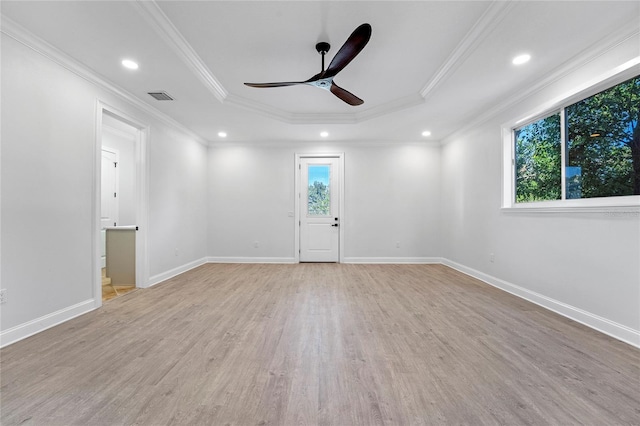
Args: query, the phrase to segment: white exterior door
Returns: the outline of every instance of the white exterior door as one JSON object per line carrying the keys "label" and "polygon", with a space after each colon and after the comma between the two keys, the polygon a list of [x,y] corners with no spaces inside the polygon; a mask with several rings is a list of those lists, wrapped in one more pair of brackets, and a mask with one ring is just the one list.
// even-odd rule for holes
{"label": "white exterior door", "polygon": [[300,262],[339,262],[340,193],[340,163],[338,158],[301,158],[299,163],[300,183]]}
{"label": "white exterior door", "polygon": [[118,155],[114,150],[103,148],[101,160],[101,227],[115,226],[118,221],[118,199],[117,197],[118,183],[117,169]]}

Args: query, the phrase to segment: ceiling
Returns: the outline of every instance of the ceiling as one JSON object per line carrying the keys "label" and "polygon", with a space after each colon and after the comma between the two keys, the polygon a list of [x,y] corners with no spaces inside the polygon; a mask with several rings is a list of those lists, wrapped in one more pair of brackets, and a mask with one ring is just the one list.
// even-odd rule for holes
{"label": "ceiling", "polygon": [[[1,5],[5,25],[15,24],[47,42],[108,81],[165,114],[208,141],[218,141],[220,130],[228,134],[226,141],[320,141],[320,131],[328,131],[330,141],[413,141],[442,139],[514,98],[543,84],[545,79],[590,50],[614,38],[622,31],[638,31],[640,12],[640,1],[587,1],[553,2],[531,1],[318,1],[5,1]],[[364,49],[335,79],[336,83],[366,101],[360,106],[349,106],[327,91],[308,86],[260,89],[246,87],[243,82],[304,81],[321,70],[321,59],[314,47],[318,41],[328,41],[333,46],[327,55],[327,64],[354,29],[365,21],[373,27],[371,40]],[[165,90],[175,101],[155,101],[146,92]],[[520,67],[511,63],[513,56],[529,52],[532,61]],[[120,62],[126,57],[134,60],[141,66],[135,71],[125,69]],[[420,132],[429,129],[431,136],[424,138]]]}

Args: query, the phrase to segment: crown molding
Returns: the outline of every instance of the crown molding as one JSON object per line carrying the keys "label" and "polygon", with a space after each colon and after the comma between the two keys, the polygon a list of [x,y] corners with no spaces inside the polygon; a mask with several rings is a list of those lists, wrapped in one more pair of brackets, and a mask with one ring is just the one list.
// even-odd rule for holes
{"label": "crown molding", "polygon": [[578,53],[541,79],[514,95],[508,96],[508,100],[500,102],[484,109],[484,113],[469,115],[465,121],[467,124],[441,139],[444,146],[454,139],[464,134],[471,129],[478,126],[506,110],[515,106],[530,97],[587,65],[618,46],[631,39],[640,37],[640,27],[635,17],[619,27],[619,30],[602,39]]}
{"label": "crown molding", "polygon": [[424,100],[419,94],[411,95],[387,103],[358,113],[288,113],[280,109],[232,94],[229,94],[224,103],[256,113],[265,117],[281,121],[290,124],[356,124],[382,116],[413,107],[424,104]]}
{"label": "crown molding", "polygon": [[420,94],[414,94],[388,102],[382,105],[365,110],[357,114],[357,122],[361,122],[376,118],[413,107],[424,104],[425,100]]}
{"label": "crown molding", "polygon": [[264,117],[273,119],[289,123],[292,121],[293,115],[277,108],[241,97],[230,93],[226,98],[224,103],[229,105],[247,110],[258,114]]}
{"label": "crown molding", "polygon": [[323,113],[314,113],[310,114],[304,113],[289,113],[277,108],[242,97],[233,94],[229,94],[225,101],[226,104],[253,112],[265,117],[281,121],[288,124],[353,124],[358,122],[356,118],[355,114]]}
{"label": "crown molding", "polygon": [[314,113],[310,114],[304,113],[289,113],[277,108],[242,97],[230,93],[224,103],[226,104],[259,114],[264,117],[277,120],[289,124],[353,124],[358,122],[355,114],[321,113]]}
{"label": "crown molding", "polygon": [[420,95],[425,99],[442,83],[452,75],[459,66],[463,63],[469,52],[475,48],[499,23],[514,5],[513,2],[494,0],[454,49],[438,70],[425,85],[420,91]]}
{"label": "crown molding", "polygon": [[146,103],[131,93],[119,87],[115,84],[100,76],[96,72],[75,60],[57,48],[33,34],[6,16],[2,15],[0,23],[0,32],[13,39],[83,79],[103,90],[113,94],[140,110],[148,114],[166,125],[183,133],[205,146],[209,143],[206,140],[170,117]]}
{"label": "crown molding", "polygon": [[359,121],[356,114],[346,113],[294,113],[291,124],[357,124]]}
{"label": "crown molding", "polygon": [[152,27],[156,32],[173,50],[202,82],[214,95],[220,102],[224,102],[228,95],[228,91],[226,90],[207,66],[170,20],[155,1],[135,1],[131,3],[138,12]]}
{"label": "crown molding", "polygon": [[208,146],[211,148],[237,148],[241,147],[246,148],[284,148],[298,150],[302,147],[313,149],[319,146],[331,148],[330,149],[343,151],[350,148],[361,148],[384,147],[394,148],[412,146],[439,149],[441,146],[439,140],[421,141],[414,141],[410,140],[402,141],[378,140],[374,139],[370,140],[290,140],[264,140],[210,141]]}

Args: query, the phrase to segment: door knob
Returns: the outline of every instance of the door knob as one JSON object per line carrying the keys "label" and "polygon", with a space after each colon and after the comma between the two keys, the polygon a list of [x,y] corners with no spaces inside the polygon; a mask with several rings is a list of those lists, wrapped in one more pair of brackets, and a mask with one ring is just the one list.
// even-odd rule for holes
{"label": "door knob", "polygon": [[333,224],[330,226],[334,227],[338,227],[340,225],[336,224]]}

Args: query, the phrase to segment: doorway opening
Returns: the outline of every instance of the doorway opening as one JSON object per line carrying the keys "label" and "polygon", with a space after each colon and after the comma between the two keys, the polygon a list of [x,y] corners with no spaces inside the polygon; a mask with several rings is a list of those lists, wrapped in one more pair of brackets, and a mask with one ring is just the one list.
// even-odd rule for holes
{"label": "doorway opening", "polygon": [[103,302],[145,286],[146,280],[146,200],[146,143],[148,127],[120,112],[99,102],[97,122],[96,153],[96,184],[95,211],[96,229],[94,249],[94,276],[96,281],[94,287],[94,300],[97,307]]}
{"label": "doorway opening", "polygon": [[295,207],[296,214],[295,253],[297,262],[332,262],[339,263],[343,261],[344,219],[344,154],[296,154]]}

